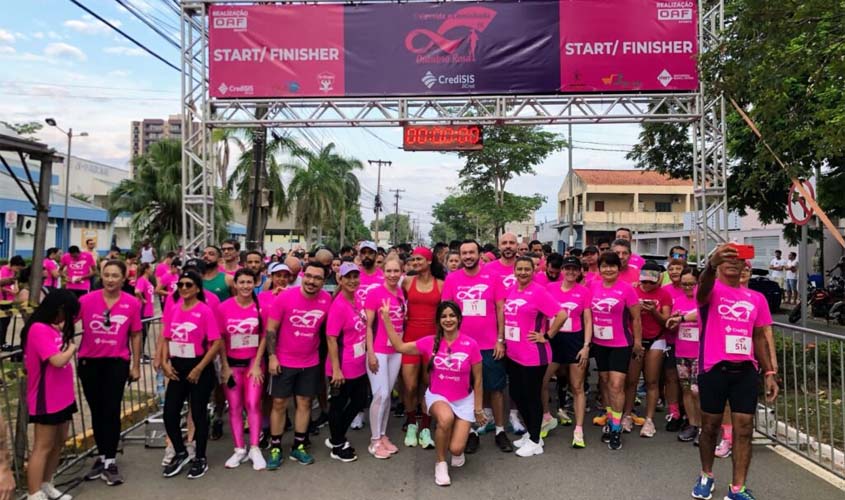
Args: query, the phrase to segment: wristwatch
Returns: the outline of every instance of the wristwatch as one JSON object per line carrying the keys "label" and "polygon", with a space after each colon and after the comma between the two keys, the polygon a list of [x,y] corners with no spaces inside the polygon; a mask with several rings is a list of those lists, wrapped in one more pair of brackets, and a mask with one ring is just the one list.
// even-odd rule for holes
{"label": "wristwatch", "polygon": [[543,334],[543,338],[547,340],[547,341],[551,340],[551,338],[548,333],[549,332],[547,332]]}
{"label": "wristwatch", "polygon": [[505,343],[505,339],[503,338],[498,338],[497,341],[499,343],[505,344],[503,343]]}

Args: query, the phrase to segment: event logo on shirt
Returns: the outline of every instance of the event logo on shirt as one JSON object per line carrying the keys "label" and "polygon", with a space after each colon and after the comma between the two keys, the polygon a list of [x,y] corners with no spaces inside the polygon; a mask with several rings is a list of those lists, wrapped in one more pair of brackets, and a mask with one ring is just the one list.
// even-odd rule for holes
{"label": "event logo on shirt", "polygon": [[258,319],[254,317],[252,318],[247,318],[242,320],[232,319],[228,319],[227,332],[232,335],[243,334],[252,334],[258,326]]}
{"label": "event logo on shirt", "polygon": [[482,299],[482,295],[485,293],[489,286],[485,284],[479,284],[471,287],[465,290],[461,290],[456,293],[456,298],[459,300],[477,300]]}
{"label": "event logo on shirt", "polygon": [[469,354],[461,352],[446,355],[438,354],[434,359],[434,367],[440,368],[451,371],[460,371],[463,362],[469,358]]}
{"label": "event logo on shirt", "polygon": [[737,321],[746,322],[750,320],[751,315],[755,308],[754,304],[743,300],[741,300],[734,303],[724,303],[719,305],[717,310],[720,316],[726,319]]}
{"label": "event logo on shirt", "polygon": [[128,319],[128,317],[124,315],[110,315],[109,322],[105,321],[105,316],[98,314],[94,314],[92,320],[89,325],[93,334],[102,335],[117,335],[120,328]]}
{"label": "event logo on shirt", "polygon": [[513,275],[503,276],[502,282],[505,288],[509,288],[515,285],[516,285],[517,280],[515,276]]}
{"label": "event logo on shirt", "polygon": [[356,291],[356,297],[359,301],[363,302],[366,298],[369,291],[379,287],[380,285],[377,283],[373,283],[368,285],[361,285]]}
{"label": "event logo on shirt", "polygon": [[571,302],[565,302],[560,304],[561,308],[566,310],[569,315],[572,311],[574,311],[578,306],[578,304]]}
{"label": "event logo on shirt", "polygon": [[293,326],[307,328],[315,328],[317,324],[322,317],[324,312],[320,310],[311,310],[300,314],[294,314],[290,316],[290,322]]}
{"label": "event logo on shirt", "polygon": [[389,317],[393,323],[399,322],[401,323],[404,319],[404,307],[402,306],[396,307],[392,305],[389,309]]}
{"label": "event logo on shirt", "polygon": [[592,308],[600,312],[607,313],[611,312],[619,303],[620,301],[615,298],[610,297],[599,300],[593,300],[592,304]]}
{"label": "event logo on shirt", "polygon": [[188,342],[189,340],[190,333],[198,328],[196,324],[189,322],[182,323],[178,323],[174,324],[171,328],[171,340],[178,342]]}
{"label": "event logo on shirt", "polygon": [[519,308],[528,303],[523,299],[513,299],[511,300],[507,300],[504,305],[504,311],[509,314],[516,314]]}
{"label": "event logo on shirt", "polygon": [[83,271],[87,262],[83,259],[79,259],[81,260],[72,261],[69,265],[68,267],[73,270],[79,271]]}

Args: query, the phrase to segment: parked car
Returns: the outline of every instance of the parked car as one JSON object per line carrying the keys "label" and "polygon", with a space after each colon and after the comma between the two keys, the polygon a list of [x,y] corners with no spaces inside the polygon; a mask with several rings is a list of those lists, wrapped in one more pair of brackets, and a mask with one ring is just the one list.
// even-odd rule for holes
{"label": "parked car", "polygon": [[752,269],[752,276],[749,281],[748,287],[763,294],[766,298],[771,312],[775,313],[779,311],[781,306],[783,292],[778,284],[774,281],[768,278],[768,270]]}

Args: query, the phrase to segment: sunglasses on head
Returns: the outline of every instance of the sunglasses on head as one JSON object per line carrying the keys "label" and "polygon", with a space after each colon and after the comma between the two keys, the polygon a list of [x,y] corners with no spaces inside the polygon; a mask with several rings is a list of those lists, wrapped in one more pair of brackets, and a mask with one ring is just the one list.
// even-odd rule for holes
{"label": "sunglasses on head", "polygon": [[177,286],[178,289],[187,288],[185,289],[190,289],[194,287],[196,285],[192,282],[178,282],[176,286]]}

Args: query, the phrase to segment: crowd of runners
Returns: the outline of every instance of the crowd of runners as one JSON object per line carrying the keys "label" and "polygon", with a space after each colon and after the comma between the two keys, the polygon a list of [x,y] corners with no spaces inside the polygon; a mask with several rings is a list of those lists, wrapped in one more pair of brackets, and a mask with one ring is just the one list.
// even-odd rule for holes
{"label": "crowd of runners", "polygon": [[[169,442],[161,464],[163,477],[201,478],[208,472],[207,441],[221,439],[227,417],[234,451],[221,467],[236,468],[248,461],[255,470],[278,470],[285,460],[311,465],[323,444],[332,459],[350,463],[360,456],[346,438],[350,429],[369,427],[370,439],[365,454],[376,460],[389,459],[404,447],[434,448],[434,481],[441,486],[450,485],[450,468],[462,467],[488,434],[497,449],[526,459],[544,454],[544,442],[559,425],[569,428],[563,435],[575,450],[600,444],[585,440],[584,426],[589,422],[602,428],[602,441],[612,452],[622,449],[628,432],[647,439],[664,430],[699,448],[702,469],[695,474],[692,498],[709,499],[714,493],[713,458],[733,456],[733,475],[727,483],[725,499],[754,499],[745,482],[751,458],[752,422],[761,389],[770,401],[777,396],[770,313],[764,296],[746,287],[751,268],[730,244],[718,247],[700,269],[687,264],[687,249],[674,246],[663,265],[631,253],[631,232],[621,227],[613,240],[559,254],[537,241],[519,243],[513,234],[503,234],[495,246],[470,240],[426,248],[400,245],[385,250],[368,241],[334,252],[323,247],[310,254],[243,252],[235,239],[202,249],[201,258],[169,253],[159,259],[147,243],[135,254],[97,260],[74,246],[62,257],[52,248],[44,265],[49,293],[25,325],[22,337],[28,380],[27,403],[36,436],[28,467],[29,499],[71,499],[51,483],[75,411],[74,372],[79,378],[90,410],[98,456],[85,478],[115,485],[124,482],[116,461],[120,430],[120,409],[126,383],[139,379],[141,363],[151,363],[167,377],[163,417]],[[145,318],[162,315],[160,339],[147,339]],[[387,434],[390,415],[404,416],[403,436]],[[322,445],[310,441],[326,425],[330,432]],[[596,415],[588,421],[588,400],[596,401]],[[657,422],[658,407],[665,409],[666,423]]]}

